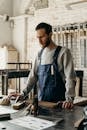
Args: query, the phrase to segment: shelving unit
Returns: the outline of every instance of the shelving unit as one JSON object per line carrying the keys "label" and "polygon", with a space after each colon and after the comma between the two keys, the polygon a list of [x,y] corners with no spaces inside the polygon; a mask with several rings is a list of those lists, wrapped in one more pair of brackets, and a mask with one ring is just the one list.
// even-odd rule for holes
{"label": "shelving unit", "polygon": [[87,91],[86,89],[87,85],[86,87],[87,81],[87,74],[85,70],[87,70],[87,20],[86,22],[80,23],[76,23],[63,25],[53,26],[53,38],[54,42],[58,45],[64,46],[70,49],[72,56],[73,56],[74,66],[76,70],[80,70],[83,71],[84,75],[83,76],[83,90],[84,88],[83,94],[83,96],[85,91],[87,94],[86,90]]}

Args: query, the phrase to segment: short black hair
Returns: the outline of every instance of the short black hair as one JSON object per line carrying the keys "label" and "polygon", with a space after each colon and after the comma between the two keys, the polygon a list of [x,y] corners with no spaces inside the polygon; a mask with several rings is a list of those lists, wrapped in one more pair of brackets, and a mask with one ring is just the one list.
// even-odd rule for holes
{"label": "short black hair", "polygon": [[48,34],[52,32],[52,26],[49,24],[42,22],[38,24],[35,29],[36,31],[40,29],[45,29],[46,33]]}

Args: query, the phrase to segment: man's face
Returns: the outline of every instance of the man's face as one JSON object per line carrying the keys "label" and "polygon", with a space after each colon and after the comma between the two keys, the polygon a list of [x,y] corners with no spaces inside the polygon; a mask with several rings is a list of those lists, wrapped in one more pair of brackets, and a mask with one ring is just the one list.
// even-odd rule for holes
{"label": "man's face", "polygon": [[50,34],[46,34],[46,33],[45,29],[38,29],[37,32],[37,37],[39,41],[39,42],[43,48],[46,47],[50,44],[51,36]]}

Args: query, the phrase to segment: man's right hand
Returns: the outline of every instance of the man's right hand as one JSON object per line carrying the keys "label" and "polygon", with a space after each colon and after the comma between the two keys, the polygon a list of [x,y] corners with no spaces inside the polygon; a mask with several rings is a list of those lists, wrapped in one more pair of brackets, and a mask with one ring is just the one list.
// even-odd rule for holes
{"label": "man's right hand", "polygon": [[10,93],[8,96],[4,97],[0,103],[2,105],[9,105],[10,104],[10,100],[15,100],[15,102],[22,101],[24,100],[22,99],[24,99],[22,94],[16,93]]}
{"label": "man's right hand", "polygon": [[4,97],[3,98],[0,102],[0,105],[6,105],[6,106],[10,105],[10,100],[8,96]]}
{"label": "man's right hand", "polygon": [[19,96],[22,94],[18,93],[12,92],[7,96],[11,99],[13,96],[16,100],[17,96]]}
{"label": "man's right hand", "polygon": [[10,93],[8,97],[11,99],[15,98],[13,99],[15,99],[15,103],[17,103],[19,101],[23,101],[24,99],[24,98],[23,94],[17,93]]}
{"label": "man's right hand", "polygon": [[24,96],[21,94],[17,96],[15,102],[16,103],[19,101],[23,101],[24,100]]}

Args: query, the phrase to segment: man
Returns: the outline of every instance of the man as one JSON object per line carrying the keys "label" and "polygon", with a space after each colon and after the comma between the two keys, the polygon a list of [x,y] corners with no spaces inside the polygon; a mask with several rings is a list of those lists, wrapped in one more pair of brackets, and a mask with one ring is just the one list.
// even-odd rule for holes
{"label": "man", "polygon": [[67,48],[58,46],[53,42],[52,37],[52,26],[46,23],[41,23],[37,25],[36,28],[37,37],[42,48],[42,49],[38,54],[36,58],[33,66],[28,78],[27,86],[23,91],[23,93],[19,96],[22,97],[26,97],[36,83],[38,87],[38,100],[41,101],[41,100],[43,101],[56,102],[61,101],[63,102],[62,107],[65,108],[72,108],[73,106],[73,100],[72,100],[75,94],[75,75],[72,58],[70,51]]}

